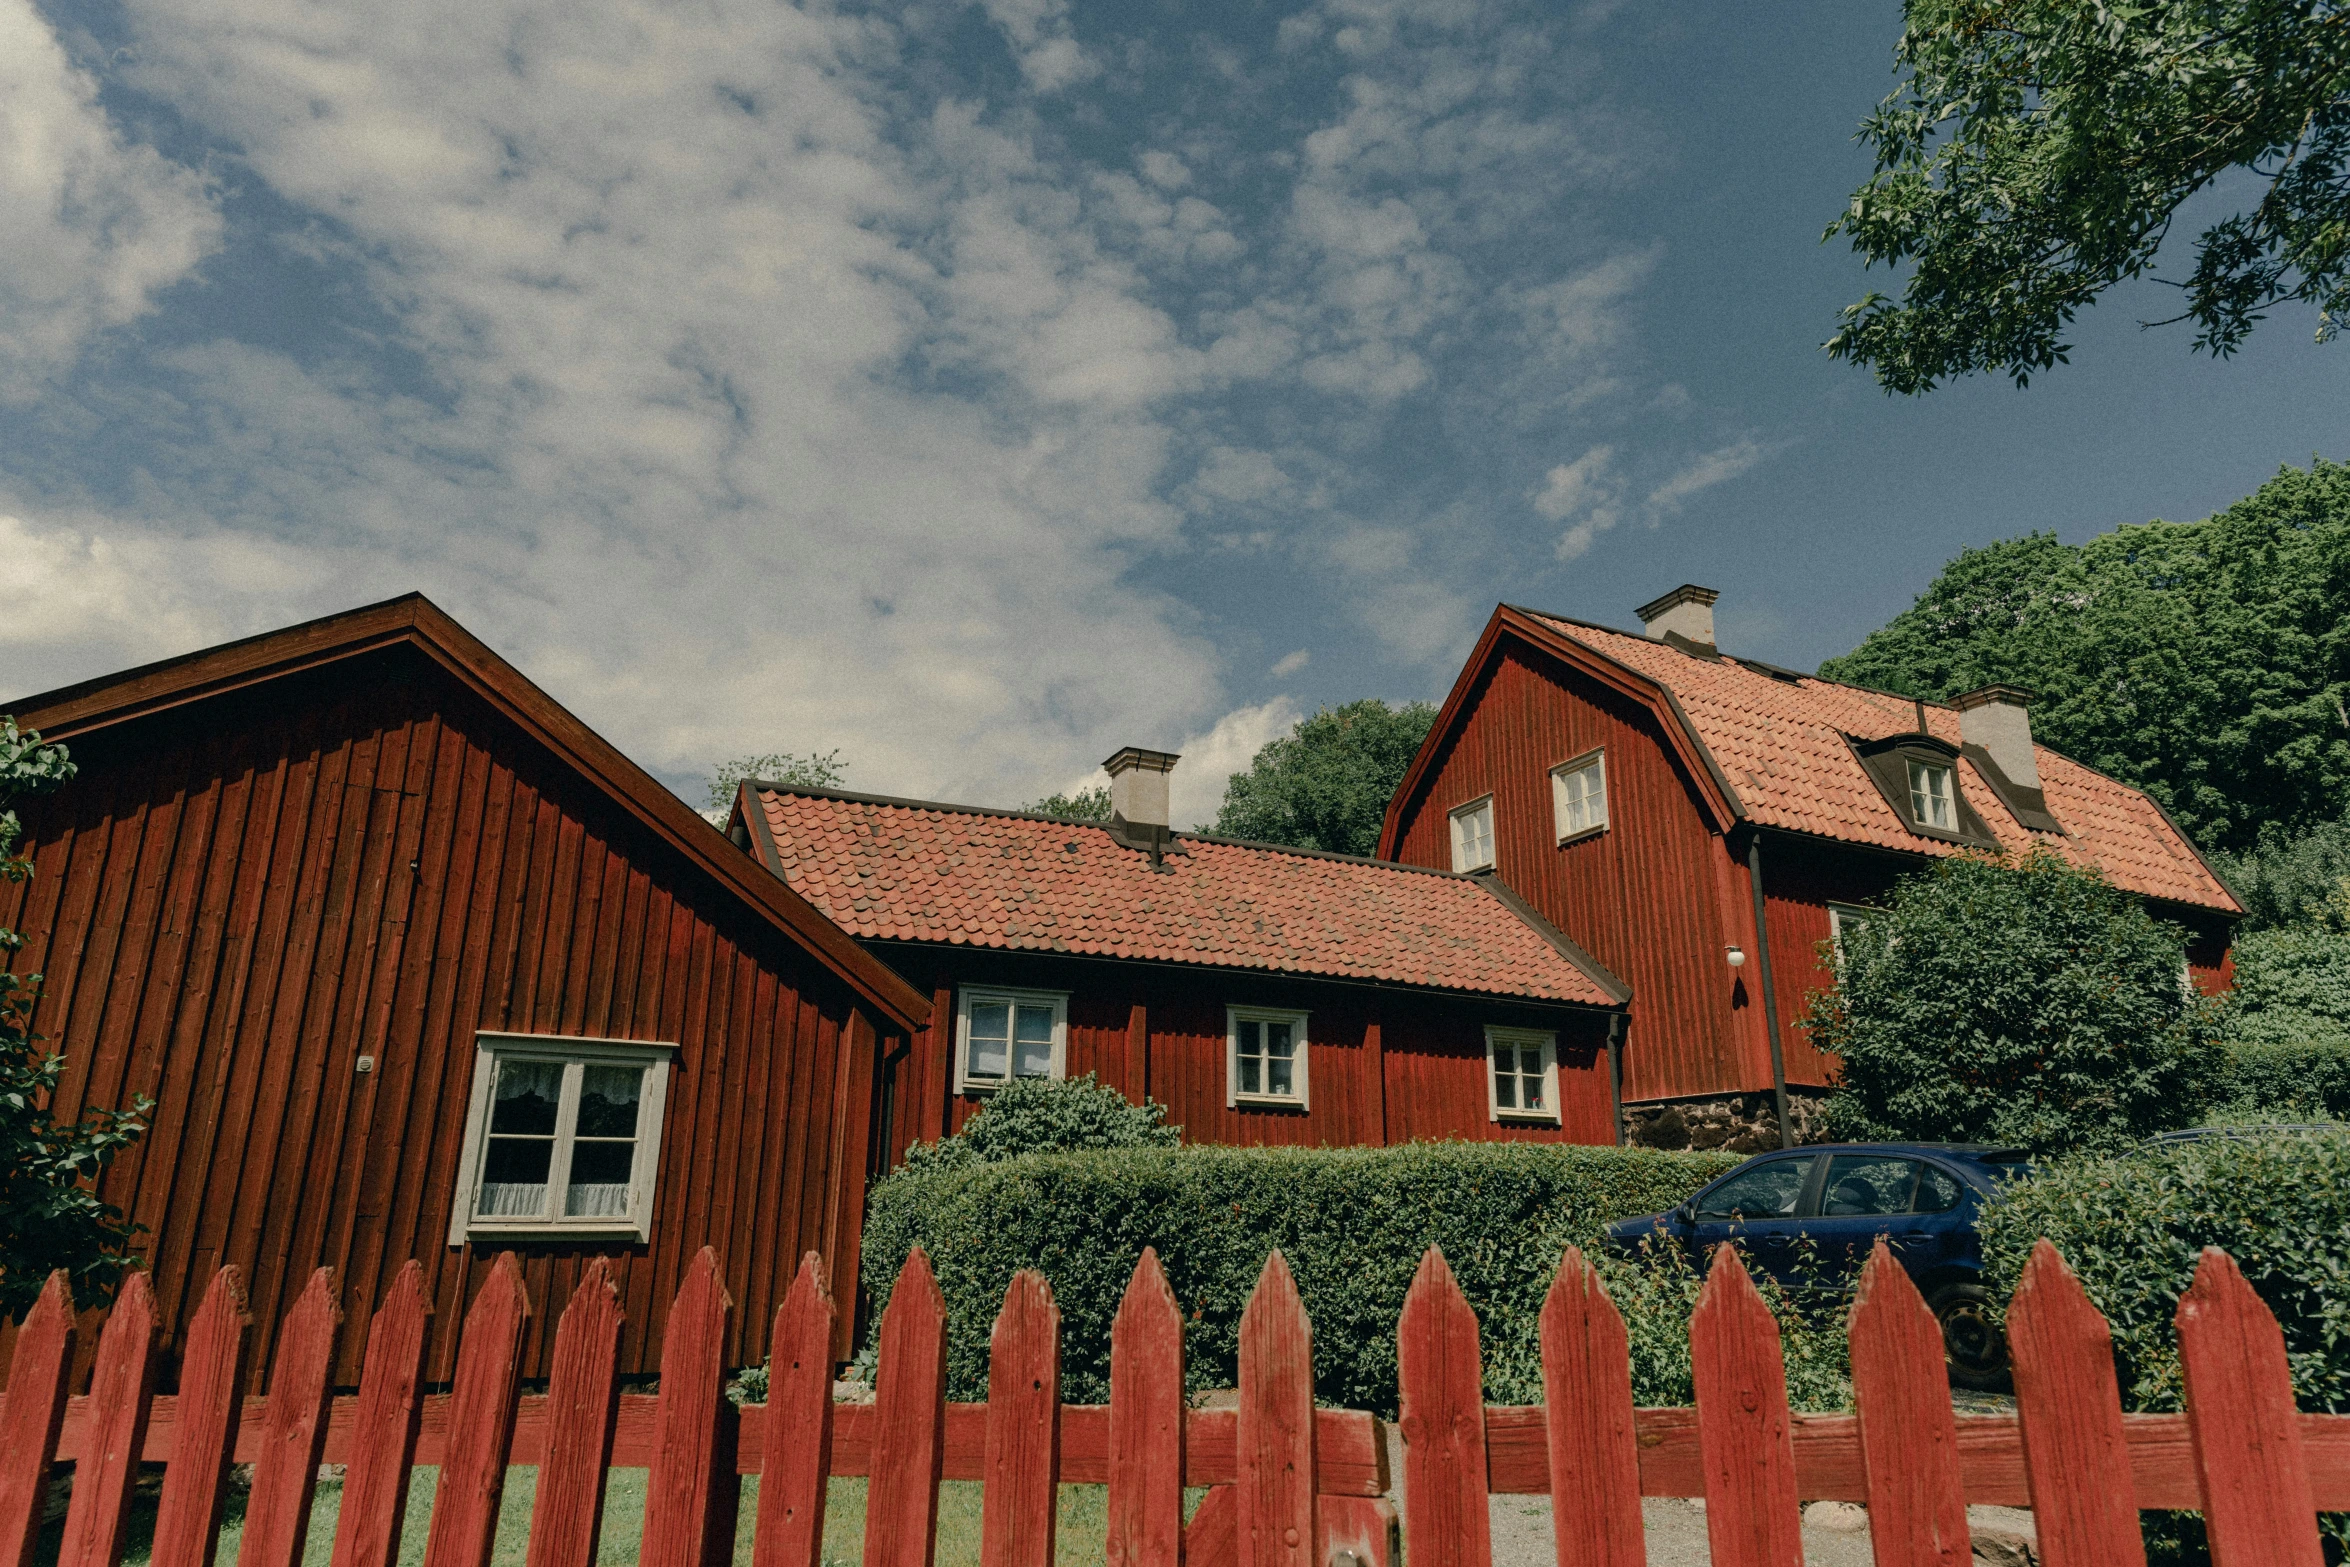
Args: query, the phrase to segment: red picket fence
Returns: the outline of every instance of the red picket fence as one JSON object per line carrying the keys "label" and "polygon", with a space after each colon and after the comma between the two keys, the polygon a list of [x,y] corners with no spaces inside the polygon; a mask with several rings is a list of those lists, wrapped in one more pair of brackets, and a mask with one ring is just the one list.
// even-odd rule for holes
{"label": "red picket fence", "polygon": [[[239,1567],[297,1567],[320,1463],[346,1464],[334,1567],[392,1567],[414,1465],[439,1466],[424,1567],[487,1567],[508,1466],[538,1466],[527,1567],[589,1567],[596,1556],[607,1470],[649,1469],[640,1561],[652,1567],[717,1567],[731,1559],[742,1474],[759,1476],[753,1567],[820,1567],[827,1475],[868,1476],[865,1567],[931,1567],[941,1479],[984,1481],[981,1567],[1050,1567],[1059,1482],[1107,1486],[1109,1567],[1328,1567],[1349,1552],[1362,1567],[1390,1567],[1395,1526],[1381,1425],[1368,1414],[1315,1408],[1310,1328],[1285,1261],[1273,1254],[1241,1319],[1238,1408],[1191,1409],[1183,1393],[1182,1315],[1153,1254],[1144,1253],[1114,1325],[1110,1404],[1059,1402],[1059,1313],[1040,1274],[1017,1276],[994,1326],[987,1402],[946,1402],[946,1307],[924,1255],[912,1252],[881,1325],[880,1382],[873,1404],[834,1404],[826,1270],[810,1255],[775,1320],[769,1402],[737,1409],[724,1397],[727,1301],[712,1254],[698,1258],[668,1319],[658,1395],[618,1392],[619,1298],[604,1267],[593,1267],[560,1318],[547,1392],[518,1397],[517,1366],[529,1306],[514,1259],[502,1257],[468,1312],[450,1392],[422,1394],[425,1299],[412,1263],[374,1317],[357,1396],[328,1396],[338,1312],[323,1269],[288,1314],[270,1393],[241,1399],[248,1321],[235,1271],[217,1276],[187,1337],[177,1395],[156,1395],[155,1310],[143,1276],[132,1275],[103,1329],[88,1395],[67,1398],[76,1329],[61,1276],[21,1326],[0,1416],[0,1567],[28,1567],[56,1460],[76,1464],[58,1567],[118,1567],[138,1461],[165,1464],[153,1549],[154,1567],[211,1567],[231,1462],[254,1464]],[[1539,1322],[1546,1404],[1512,1409],[1484,1404],[1478,1323],[1439,1253],[1425,1257],[1399,1322],[1404,1518],[1412,1567],[1490,1567],[1489,1495],[1549,1494],[1561,1567],[1635,1567],[1645,1561],[1640,1497],[1702,1495],[1716,1567],[1801,1567],[1800,1501],[1821,1497],[1867,1503],[1879,1567],[1964,1567],[1967,1501],[2032,1506],[2048,1567],[2140,1563],[2139,1509],[2202,1509],[2221,1566],[2317,1567],[2316,1511],[2350,1508],[2350,1418],[2295,1413],[2280,1330],[2226,1255],[2211,1249],[2178,1313],[2188,1411],[2178,1416],[2122,1414],[2106,1325],[2052,1248],[2041,1242],[2009,1313],[2018,1416],[1955,1416],[1933,1316],[1881,1245],[1864,1272],[1851,1326],[1856,1415],[1791,1415],[1776,1325],[1731,1249],[1716,1260],[1691,1326],[1696,1408],[1634,1409],[1623,1321],[1578,1252],[1565,1256]],[[1187,1524],[1185,1486],[1209,1488]]]}

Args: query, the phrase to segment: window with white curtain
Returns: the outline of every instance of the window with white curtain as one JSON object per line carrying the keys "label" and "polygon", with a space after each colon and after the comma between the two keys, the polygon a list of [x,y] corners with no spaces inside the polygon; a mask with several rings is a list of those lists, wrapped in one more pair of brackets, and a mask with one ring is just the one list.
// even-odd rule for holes
{"label": "window with white curtain", "polygon": [[477,1037],[476,1064],[449,1240],[456,1246],[475,1236],[551,1232],[648,1235],[672,1047],[564,1037],[484,1033]]}
{"label": "window with white curtain", "polygon": [[1065,1074],[1067,992],[966,987],[960,992],[957,1019],[957,1092],[987,1092],[1022,1077],[1062,1078]]}
{"label": "window with white curtain", "polygon": [[1552,770],[1555,834],[1560,843],[1605,829],[1609,821],[1604,752],[1592,752]]}
{"label": "window with white curtain", "polygon": [[1561,1120],[1557,1094],[1556,1037],[1554,1032],[1488,1027],[1486,1032],[1489,1067],[1489,1117],[1495,1121],[1526,1120],[1556,1123]]}
{"label": "window with white curtain", "polygon": [[1234,1006],[1228,1007],[1227,1106],[1268,1105],[1307,1108],[1309,1090],[1307,1012]]}
{"label": "window with white curtain", "polygon": [[1468,872],[1491,868],[1495,864],[1493,804],[1491,795],[1455,809],[1450,813],[1453,871]]}

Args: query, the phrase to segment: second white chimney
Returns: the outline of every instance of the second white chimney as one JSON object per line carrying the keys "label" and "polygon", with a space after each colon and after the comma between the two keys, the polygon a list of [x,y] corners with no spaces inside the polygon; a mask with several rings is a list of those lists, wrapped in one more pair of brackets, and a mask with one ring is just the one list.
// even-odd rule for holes
{"label": "second white chimney", "polygon": [[1132,827],[1166,830],[1170,825],[1169,776],[1180,755],[1130,746],[1121,749],[1102,764],[1111,778],[1111,808],[1113,817]]}
{"label": "second white chimney", "polygon": [[2036,791],[2041,788],[2028,712],[2031,692],[2005,685],[1992,685],[1955,697],[1954,704],[1959,710],[1962,742],[1981,747],[2011,782]]}

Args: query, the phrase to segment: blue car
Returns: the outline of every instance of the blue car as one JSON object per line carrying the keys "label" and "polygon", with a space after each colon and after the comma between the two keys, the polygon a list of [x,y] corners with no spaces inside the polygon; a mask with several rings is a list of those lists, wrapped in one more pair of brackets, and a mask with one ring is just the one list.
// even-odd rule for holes
{"label": "blue car", "polygon": [[1802,1294],[1839,1293],[1850,1285],[1881,1235],[1941,1322],[1953,1382],[1965,1387],[1992,1388],[2004,1382],[2007,1349],[1982,1283],[1977,1219],[2005,1182],[2029,1171],[2024,1153],[1981,1145],[1924,1143],[1817,1144],[1756,1157],[1709,1184],[1676,1210],[1615,1222],[1608,1231],[1610,1246],[1626,1254],[1662,1237],[1699,1265],[1720,1242],[1735,1240],[1749,1267]]}

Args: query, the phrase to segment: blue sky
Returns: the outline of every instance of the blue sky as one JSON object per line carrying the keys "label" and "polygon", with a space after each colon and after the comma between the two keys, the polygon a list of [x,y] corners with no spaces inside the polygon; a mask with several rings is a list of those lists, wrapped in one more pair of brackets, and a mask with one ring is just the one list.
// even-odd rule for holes
{"label": "blue sky", "polygon": [[1180,748],[1178,817],[1210,816],[1224,774],[1317,703],[1440,696],[1496,600],[1612,621],[1682,580],[1715,585],[1726,646],[1807,668],[1900,611],[1958,548],[2039,528],[2076,540],[2123,522],[2207,515],[2287,463],[2341,455],[2350,359],[2288,311],[2227,363],[2193,357],[2158,284],[2122,289],[2080,323],[2073,361],[2021,391],[1988,379],[1897,402],[1816,347],[1870,280],[1820,232],[1867,170],[1852,128],[1891,82],[1894,5],[1515,6],[1466,0],[1303,0],[1288,6],[999,0],[878,7],[420,0],[390,9],[291,0],[0,5],[0,556],[17,585],[0,629],[0,691],[25,692],[419,587],[682,793],[727,755],[839,749],[855,788],[1008,803],[1074,784],[1119,744]]}

